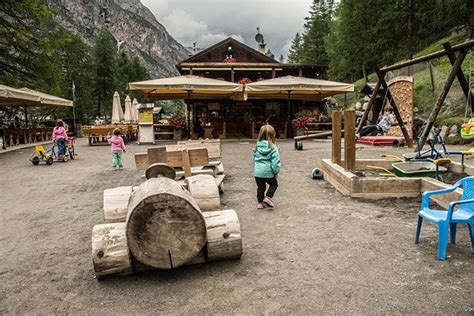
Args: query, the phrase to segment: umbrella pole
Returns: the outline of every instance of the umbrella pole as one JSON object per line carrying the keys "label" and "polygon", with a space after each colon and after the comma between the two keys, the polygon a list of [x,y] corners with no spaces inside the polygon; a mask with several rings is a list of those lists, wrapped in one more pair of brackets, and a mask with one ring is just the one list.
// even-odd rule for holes
{"label": "umbrella pole", "polygon": [[288,105],[288,112],[287,129],[287,138],[289,133],[290,135],[291,121],[291,115],[292,117],[291,110],[291,91],[288,91],[288,97],[287,101]]}
{"label": "umbrella pole", "polygon": [[186,105],[187,116],[188,118],[188,123],[187,121],[188,128],[190,132],[191,135],[191,130],[190,126],[191,126],[190,118],[191,120],[190,115],[190,111],[191,95],[191,90],[189,90],[187,91],[188,95],[188,101]]}
{"label": "umbrella pole", "polygon": [[73,105],[72,109],[73,113],[73,135],[76,136],[76,122],[75,107],[75,103],[76,99],[75,94],[75,88],[74,79],[72,82],[72,89]]}
{"label": "umbrella pole", "polygon": [[25,127],[28,128],[28,115],[27,106],[24,107],[25,121]]}

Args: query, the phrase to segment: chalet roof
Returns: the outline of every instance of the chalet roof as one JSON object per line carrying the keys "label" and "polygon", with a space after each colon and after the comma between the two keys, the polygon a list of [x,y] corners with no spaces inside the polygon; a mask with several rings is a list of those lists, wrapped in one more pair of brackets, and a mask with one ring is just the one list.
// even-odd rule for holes
{"label": "chalet roof", "polygon": [[211,46],[188,58],[179,63],[178,66],[184,63],[188,63],[201,62],[203,57],[209,53],[223,48],[229,45],[240,48],[250,53],[255,60],[255,62],[266,63],[277,63],[274,59],[267,56],[261,53],[257,50],[248,46],[241,42],[231,37],[226,39]]}

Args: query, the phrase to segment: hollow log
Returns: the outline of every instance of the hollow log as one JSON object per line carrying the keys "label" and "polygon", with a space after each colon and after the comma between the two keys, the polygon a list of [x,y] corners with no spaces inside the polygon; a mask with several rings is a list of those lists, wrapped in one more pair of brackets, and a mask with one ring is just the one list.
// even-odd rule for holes
{"label": "hollow log", "polygon": [[126,233],[126,223],[109,223],[94,225],[92,233],[92,256],[94,271],[96,275],[99,279],[109,276],[118,275],[127,275],[132,273],[131,258],[127,244]]}
{"label": "hollow log", "polygon": [[209,175],[195,175],[197,176],[192,176],[185,179],[186,185],[187,183],[187,188],[198,205],[203,212],[216,210],[220,208],[220,200],[219,189],[217,185],[216,180],[213,176]]}
{"label": "hollow log", "polygon": [[176,172],[174,168],[170,166],[165,163],[155,163],[151,165],[146,169],[145,174],[146,179],[161,177],[166,177],[170,179],[175,180],[176,176]]}
{"label": "hollow log", "polygon": [[155,268],[170,269],[181,266],[195,257],[206,243],[206,229],[204,218],[198,205],[189,192],[184,189],[176,181],[162,177],[149,179],[138,187],[130,199],[127,217],[127,240],[130,251],[138,261]]}
{"label": "hollow log", "polygon": [[241,229],[239,220],[236,212],[230,209],[230,210],[217,211],[207,212],[203,213],[205,219],[207,234],[207,261],[211,261],[227,259],[240,258],[242,254],[242,250]]}
{"label": "hollow log", "polygon": [[130,197],[133,191],[133,186],[123,186],[125,187],[120,187],[109,189],[104,190],[103,201],[104,222],[107,223],[121,222],[124,221],[128,210],[128,205]]}

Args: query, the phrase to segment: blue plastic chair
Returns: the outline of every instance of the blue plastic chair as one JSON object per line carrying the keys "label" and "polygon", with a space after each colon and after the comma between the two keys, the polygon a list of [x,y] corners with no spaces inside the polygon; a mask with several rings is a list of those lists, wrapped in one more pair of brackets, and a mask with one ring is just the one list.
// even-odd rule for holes
{"label": "blue plastic chair", "polygon": [[[455,245],[457,224],[467,224],[469,231],[471,243],[471,250],[474,255],[474,176],[462,178],[451,187],[446,189],[425,192],[422,196],[422,202],[418,216],[418,220],[415,241],[415,243],[419,243],[419,239],[422,225],[424,219],[438,225],[438,257],[441,261],[446,259],[446,255],[448,240],[448,231],[450,231],[451,243]],[[458,201],[454,201],[449,204],[448,210],[429,209],[430,197],[434,195],[449,193],[454,191],[461,186],[463,189],[462,199]],[[458,206],[458,210],[454,211],[455,206]]]}

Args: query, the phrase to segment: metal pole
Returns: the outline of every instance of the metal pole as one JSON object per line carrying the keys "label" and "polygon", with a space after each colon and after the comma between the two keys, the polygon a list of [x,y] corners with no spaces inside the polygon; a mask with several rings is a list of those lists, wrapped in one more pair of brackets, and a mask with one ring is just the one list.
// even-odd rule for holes
{"label": "metal pole", "polygon": [[73,79],[72,84],[72,91],[73,105],[72,109],[73,113],[73,133],[75,137],[76,135],[76,123],[75,106],[76,99],[75,92],[75,84]]}
{"label": "metal pole", "polygon": [[[288,113],[287,130],[287,134],[290,134],[291,122],[291,92],[289,89],[288,94],[288,98],[287,102],[288,106]],[[288,135],[287,136],[288,138]]]}
{"label": "metal pole", "polygon": [[28,115],[27,106],[24,107],[25,121],[25,128],[28,128]]}

